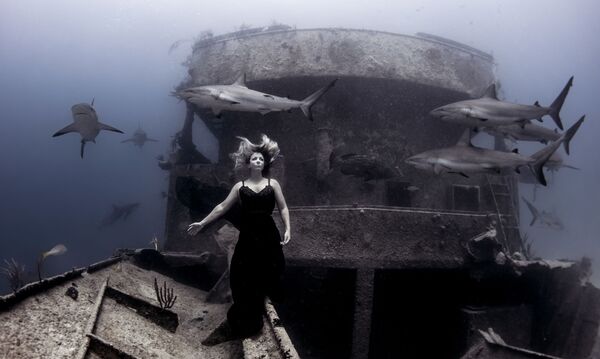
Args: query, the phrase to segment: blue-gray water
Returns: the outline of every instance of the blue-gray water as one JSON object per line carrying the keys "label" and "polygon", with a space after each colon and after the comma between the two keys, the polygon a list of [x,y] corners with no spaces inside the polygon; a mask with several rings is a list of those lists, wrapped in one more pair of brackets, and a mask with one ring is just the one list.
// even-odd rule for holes
{"label": "blue-gray water", "polygon": [[[275,21],[301,28],[328,27],[362,28],[409,34],[425,32],[446,37],[494,54],[505,99],[521,103],[549,104],[572,74],[576,79],[561,114],[567,127],[584,113],[588,119],[574,140],[570,158],[563,154],[566,162],[583,170],[558,172],[553,185],[539,190],[537,202],[541,208],[555,209],[567,225],[564,232],[522,226],[533,240],[535,254],[549,258],[579,258],[585,255],[594,258],[597,273],[600,265],[600,190],[600,165],[598,159],[600,73],[597,63],[600,53],[599,5],[592,1],[549,2],[545,1],[400,1],[249,1],[175,1],[15,1],[2,1],[0,10],[0,260],[14,258],[27,265],[27,270],[35,272],[34,263],[39,253],[61,242],[70,249],[64,256],[47,259],[46,275],[109,257],[116,247],[146,247],[154,234],[163,239],[165,203],[159,193],[167,188],[166,172],[159,170],[154,157],[167,149],[171,134],[181,128],[185,107],[167,94],[187,75],[182,63],[190,52],[190,42],[185,42],[169,55],[168,50],[174,41],[193,38],[206,29],[218,34],[233,31],[241,25],[265,26]],[[125,131],[126,136],[102,131],[95,144],[87,143],[85,159],[79,158],[79,136],[71,133],[54,139],[51,135],[71,122],[70,105],[93,99],[101,121]],[[97,227],[112,205],[135,201],[141,202],[141,208],[126,222],[99,231]],[[121,142],[140,125],[160,143],[148,143],[142,150]],[[214,142],[198,134],[195,144],[210,158],[215,159]],[[520,145],[521,153],[529,153],[542,145]],[[522,186],[522,194],[531,199],[531,186]],[[526,225],[531,217],[523,206],[522,219]],[[8,287],[1,278],[0,293]]]}

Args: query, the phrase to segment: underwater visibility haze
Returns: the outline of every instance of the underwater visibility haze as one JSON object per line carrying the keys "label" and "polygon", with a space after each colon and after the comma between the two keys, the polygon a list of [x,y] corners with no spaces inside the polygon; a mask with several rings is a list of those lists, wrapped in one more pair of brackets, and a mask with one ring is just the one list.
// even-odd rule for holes
{"label": "underwater visibility haze", "polygon": [[[592,0],[558,1],[380,1],[188,1],[71,1],[13,0],[0,3],[0,267],[24,268],[25,283],[109,258],[117,248],[150,248],[164,243],[169,187],[169,163],[166,159],[176,134],[183,127],[187,101],[211,109],[214,116],[226,118],[233,111],[253,111],[275,119],[273,111],[302,113],[305,126],[318,126],[326,120],[310,111],[314,102],[325,102],[345,80],[332,78],[313,83],[307,97],[254,90],[252,82],[246,89],[243,73],[233,85],[229,78],[205,87],[176,88],[189,79],[188,68],[194,42],[209,33],[220,35],[241,30],[282,24],[297,29],[357,29],[411,35],[426,33],[453,40],[492,55],[497,80],[494,93],[445,107],[425,109],[432,124],[452,122],[479,127],[467,152],[481,160],[477,147],[493,148],[493,135],[504,136],[519,153],[504,156],[519,159],[517,164],[490,166],[491,159],[477,168],[443,162],[433,165],[431,175],[471,177],[471,173],[498,173],[507,167],[524,173],[544,163],[553,170],[541,177],[519,185],[521,235],[531,243],[534,256],[549,259],[592,259],[592,283],[600,286],[600,163],[598,159],[600,128],[599,94],[600,4]],[[405,175],[394,163],[362,153],[333,152],[328,160],[332,169],[366,183]],[[193,123],[194,143],[200,153],[213,163],[229,160],[219,158],[218,141],[198,117]],[[0,278],[0,294],[11,293],[11,283],[4,276]],[[397,158],[396,165],[407,160],[418,168],[428,167],[415,158]],[[405,190],[418,194],[426,189],[411,185]],[[366,106],[365,99],[355,98],[353,106]],[[581,128],[568,131],[585,114]],[[369,116],[363,117],[361,126],[370,127]],[[457,150],[464,154],[468,139]],[[557,153],[539,151],[547,146]],[[409,98],[412,93],[394,95]]]}

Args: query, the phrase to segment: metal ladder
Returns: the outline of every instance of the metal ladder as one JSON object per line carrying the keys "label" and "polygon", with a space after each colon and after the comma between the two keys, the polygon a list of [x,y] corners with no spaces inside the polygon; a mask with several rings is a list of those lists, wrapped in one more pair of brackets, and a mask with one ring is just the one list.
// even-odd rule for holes
{"label": "metal ladder", "polygon": [[[500,229],[502,233],[504,241],[503,245],[504,247],[505,253],[511,253],[508,240],[507,230],[514,231],[520,238],[519,225],[518,208],[515,203],[515,196],[513,195],[515,183],[513,176],[494,176],[500,180],[491,181],[490,175],[486,175],[486,178],[491,191],[499,222]],[[503,212],[499,204],[500,201],[507,204],[506,209],[505,207]]]}

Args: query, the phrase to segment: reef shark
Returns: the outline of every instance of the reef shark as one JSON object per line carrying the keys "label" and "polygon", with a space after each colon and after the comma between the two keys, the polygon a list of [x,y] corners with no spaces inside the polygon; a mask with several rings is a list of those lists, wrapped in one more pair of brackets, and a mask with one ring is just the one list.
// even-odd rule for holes
{"label": "reef shark", "polygon": [[142,148],[145,143],[148,142],[158,142],[158,140],[147,137],[147,134],[140,126],[134,133],[132,137],[128,139],[121,141],[121,143],[132,142],[136,146]]}
{"label": "reef shark", "polygon": [[[514,142],[519,141],[542,142],[540,143],[547,144],[552,141],[556,141],[562,135],[556,129],[554,130],[529,122],[522,125],[517,124],[489,127],[482,127],[481,129],[491,135],[497,134]],[[565,143],[563,143],[566,152],[569,153]]]}
{"label": "reef shark", "polygon": [[555,172],[562,168],[567,168],[575,170],[580,170],[580,168],[565,164],[562,158],[558,153],[554,153],[549,159],[546,164],[545,166],[549,171],[554,172]]}
{"label": "reef shark", "polygon": [[561,220],[553,213],[544,211],[544,210],[540,211],[531,203],[522,197],[531,213],[533,217],[530,223],[530,227],[537,221],[539,221],[539,224],[557,230],[563,230],[564,226]]}
{"label": "reef shark", "polygon": [[381,161],[372,156],[351,153],[338,156],[333,151],[330,155],[330,169],[339,168],[342,174],[361,178],[365,181],[387,179],[402,175],[398,168],[392,168],[386,165]]}
{"label": "reef shark", "polygon": [[522,167],[529,167],[539,183],[546,186],[546,181],[543,170],[545,164],[563,141],[570,141],[584,121],[585,116],[583,116],[557,140],[530,156],[523,156],[516,151],[506,152],[481,148],[473,146],[470,141],[471,130],[467,129],[455,146],[446,148],[427,151],[408,158],[405,162],[419,169],[431,171],[436,174],[447,173],[453,173],[468,177],[467,173],[501,174],[503,170],[512,170],[519,173]]}
{"label": "reef shark", "polygon": [[439,118],[444,121],[465,125],[471,127],[485,127],[500,126],[514,124],[520,124],[523,128],[529,120],[536,119],[540,121],[544,115],[550,115],[558,127],[562,130],[563,126],[560,118],[559,113],[570,88],[572,85],[573,78],[572,76],[552,104],[548,107],[542,107],[537,102],[533,105],[518,104],[501,101],[497,98],[495,84],[490,85],[481,98],[456,102],[436,108],[430,112],[431,115]]}
{"label": "reef shark", "polygon": [[257,112],[263,114],[276,111],[290,111],[295,108],[300,108],[306,117],[313,121],[311,108],[316,101],[336,83],[337,79],[300,101],[290,99],[248,89],[245,83],[246,77],[243,73],[232,85],[211,85],[188,88],[174,93],[175,96],[200,107],[211,108],[214,115],[220,117],[222,111],[234,111]]}
{"label": "reef shark", "polygon": [[140,204],[139,202],[127,204],[120,206],[113,204],[111,213],[103,219],[100,225],[100,228],[110,225],[114,223],[120,219],[126,220],[131,214],[134,211],[138,208]]}
{"label": "reef shark", "polygon": [[105,130],[114,132],[123,133],[122,131],[108,125],[99,122],[97,114],[93,106],[94,100],[92,100],[91,104],[83,103],[76,104],[71,107],[72,114],[74,122],[53,134],[52,138],[72,132],[78,132],[81,136],[81,141],[80,156],[83,158],[85,143],[87,142],[91,142],[95,143],[95,139],[101,130]]}

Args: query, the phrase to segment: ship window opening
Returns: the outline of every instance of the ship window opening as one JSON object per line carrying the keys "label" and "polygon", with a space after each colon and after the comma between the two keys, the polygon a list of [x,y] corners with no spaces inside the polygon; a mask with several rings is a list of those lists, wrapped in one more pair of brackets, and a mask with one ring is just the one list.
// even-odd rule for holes
{"label": "ship window opening", "polygon": [[386,181],[386,204],[390,206],[408,207],[412,207],[411,198],[411,193],[409,189],[411,183],[400,181]]}
{"label": "ship window opening", "polygon": [[480,190],[479,186],[461,185],[452,185],[452,197],[453,209],[457,210],[472,211],[479,211],[480,207]]}

